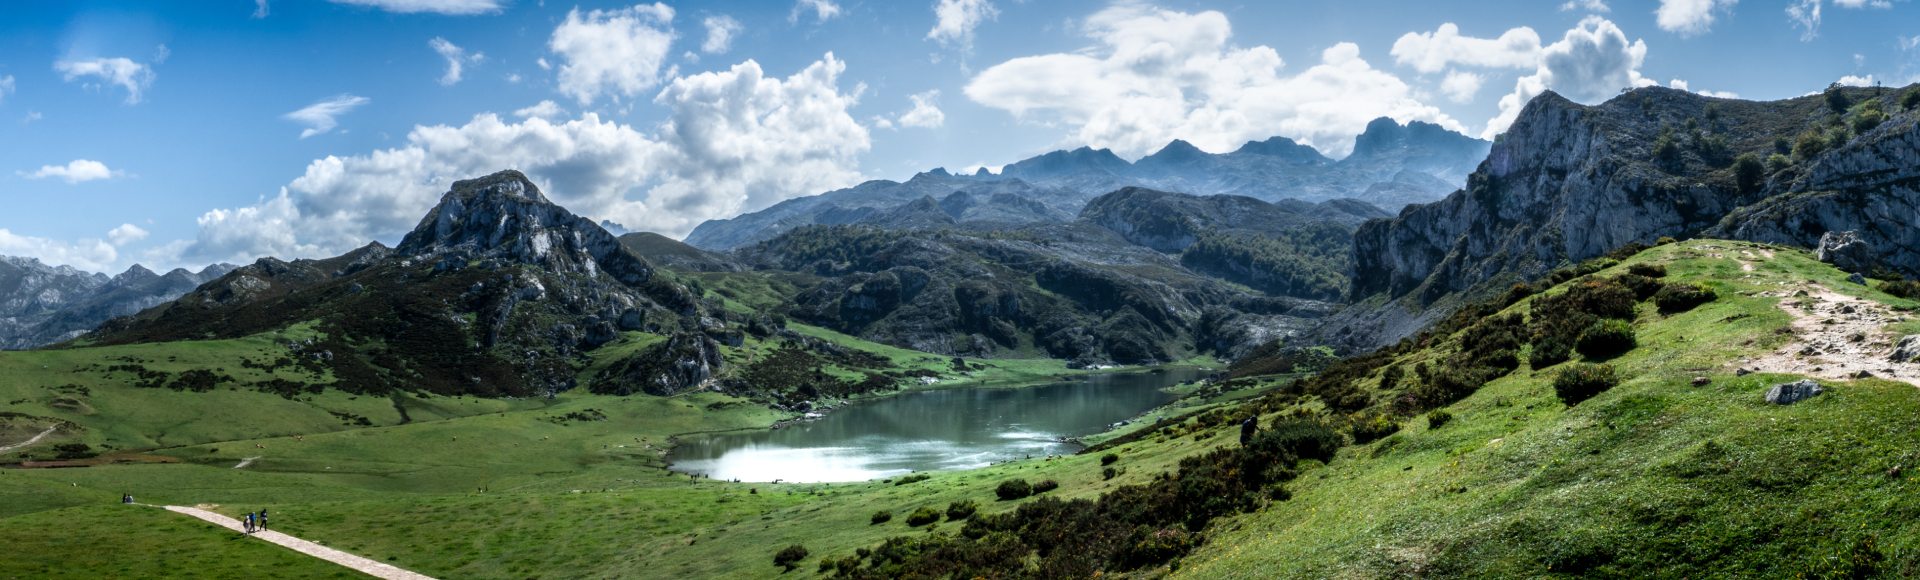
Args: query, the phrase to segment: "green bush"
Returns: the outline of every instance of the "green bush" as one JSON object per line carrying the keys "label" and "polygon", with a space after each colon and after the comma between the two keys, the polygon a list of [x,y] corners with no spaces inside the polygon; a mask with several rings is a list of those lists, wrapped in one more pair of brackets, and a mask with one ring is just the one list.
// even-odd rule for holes
{"label": "green bush", "polygon": [[1758,157],[1750,153],[1738,155],[1734,162],[1734,174],[1736,187],[1739,192],[1746,193],[1757,191],[1764,182],[1766,171],[1764,164]]}
{"label": "green bush", "polygon": [[1595,322],[1582,332],[1575,346],[1577,351],[1585,357],[1593,359],[1603,359],[1619,355],[1631,350],[1638,345],[1632,323],[1623,320],[1606,319]]}
{"label": "green bush", "polygon": [[1863,103],[1855,109],[1850,125],[1855,134],[1864,134],[1885,121],[1886,116],[1880,107],[1877,100],[1871,100]]}
{"label": "green bush", "polygon": [[1793,157],[1802,160],[1808,160],[1819,155],[1827,149],[1828,145],[1826,138],[1819,132],[1810,130],[1801,134],[1795,141],[1792,150]]}
{"label": "green bush", "polygon": [[1903,95],[1900,101],[1902,108],[1909,109],[1920,107],[1920,89],[1909,89]]}
{"label": "green bush", "polygon": [[1717,299],[1717,294],[1710,288],[1702,285],[1682,283],[1671,283],[1663,286],[1652,298],[1661,313],[1670,314],[1688,311],[1700,305]]}
{"label": "green bush", "polygon": [[1017,478],[1001,482],[995,490],[996,495],[1000,500],[1007,501],[1022,499],[1033,494],[1033,487],[1026,480]]}
{"label": "green bush", "polygon": [[1102,466],[1114,464],[1120,459],[1118,455],[1114,453],[1107,453],[1102,456],[1100,461]]}
{"label": "green bush", "polygon": [[1768,173],[1777,173],[1790,167],[1792,162],[1791,158],[1784,154],[1780,153],[1773,153],[1768,156],[1766,160],[1766,165]]}
{"label": "green bush", "polygon": [[[1892,281],[1884,283],[1880,288],[1883,292],[1894,296],[1911,300],[1920,300],[1920,281],[1903,280],[1901,281]],[[1913,94],[1920,94],[1920,90],[1916,90]]]}
{"label": "green bush", "polygon": [[1435,409],[1426,415],[1429,430],[1438,429],[1451,421],[1453,417],[1450,412],[1443,409]]}
{"label": "green bush", "polygon": [[808,550],[803,546],[799,544],[793,544],[776,552],[773,559],[774,565],[782,567],[789,571],[793,570],[797,563],[805,559],[808,555]]}
{"label": "green bush", "polygon": [[911,474],[895,480],[894,485],[905,485],[925,481],[931,478],[931,476],[926,474]]}
{"label": "green bush", "polygon": [[1110,480],[1117,476],[1119,471],[1112,467],[1104,467],[1102,470],[1102,476],[1103,480]]}
{"label": "green bush", "polygon": [[910,513],[906,520],[907,525],[911,527],[917,527],[937,522],[941,517],[941,512],[931,507],[922,506]]}
{"label": "green bush", "polygon": [[1661,264],[1643,263],[1636,263],[1628,267],[1628,273],[1651,278],[1661,278],[1667,276],[1667,270],[1665,266]]}
{"label": "green bush", "polygon": [[1662,246],[1677,243],[1678,240],[1670,236],[1662,236],[1655,240],[1655,246]]}
{"label": "green bush", "polygon": [[1851,107],[1852,101],[1845,93],[1843,87],[1837,83],[1833,83],[1824,92],[1825,101],[1831,111],[1835,113],[1844,113]]}
{"label": "green bush", "polygon": [[950,503],[946,511],[946,516],[949,521],[958,521],[965,520],[973,516],[977,511],[978,506],[976,502],[972,500],[962,500]]}
{"label": "green bush", "polygon": [[1529,356],[1529,365],[1536,370],[1548,367],[1570,359],[1573,349],[1572,341],[1558,335],[1544,335],[1535,338]]}
{"label": "green bush", "polygon": [[1555,377],[1552,384],[1557,396],[1568,406],[1573,406],[1617,385],[1619,381],[1611,365],[1577,363],[1562,369]]}
{"label": "green bush", "polygon": [[1404,377],[1405,373],[1404,369],[1398,365],[1392,365],[1385,368],[1382,372],[1381,378],[1379,382],[1379,388],[1383,390],[1390,390],[1396,387]]}
{"label": "green bush", "polygon": [[1383,413],[1375,412],[1357,414],[1350,418],[1350,432],[1356,444],[1363,444],[1389,436],[1396,432],[1400,429],[1400,425],[1389,416]]}
{"label": "green bush", "polygon": [[870,525],[877,525],[885,523],[892,519],[893,515],[890,511],[882,510],[874,513],[870,519]]}
{"label": "green bush", "polygon": [[1036,495],[1052,491],[1058,488],[1060,484],[1054,480],[1049,479],[1033,484],[1032,489],[1032,494]]}
{"label": "green bush", "polygon": [[1662,285],[1658,279],[1632,273],[1628,273],[1616,277],[1620,284],[1628,288],[1633,294],[1636,300],[1643,301],[1656,294]]}

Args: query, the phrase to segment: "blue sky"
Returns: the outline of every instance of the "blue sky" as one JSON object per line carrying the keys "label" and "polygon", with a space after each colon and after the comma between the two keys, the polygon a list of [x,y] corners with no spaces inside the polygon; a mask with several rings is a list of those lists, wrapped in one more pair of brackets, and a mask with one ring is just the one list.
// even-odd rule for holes
{"label": "blue sky", "polygon": [[1433,121],[1472,135],[1493,137],[1528,98],[1549,89],[1592,104],[1631,86],[1657,84],[1757,100],[1799,96],[1837,81],[1905,85],[1920,77],[1920,18],[1902,0],[1463,2],[1097,2],[989,0],[599,3],[522,0],[209,1],[9,3],[0,22],[0,226],[0,253],[115,272],[137,262],[157,267],[333,255],[373,240],[394,243],[454,180],[510,166],[530,172],[556,200],[587,216],[679,236],[698,223],[872,178],[903,179],[929,167],[994,167],[1055,148],[1092,145],[1137,158],[1178,137],[1215,152],[1279,134],[1339,156],[1371,117]]}

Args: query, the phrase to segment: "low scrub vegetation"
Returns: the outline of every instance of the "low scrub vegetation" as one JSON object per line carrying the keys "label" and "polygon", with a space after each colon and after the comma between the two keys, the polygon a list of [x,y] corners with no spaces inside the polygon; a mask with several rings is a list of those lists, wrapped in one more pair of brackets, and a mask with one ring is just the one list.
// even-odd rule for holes
{"label": "low scrub vegetation", "polygon": [[1613,367],[1605,364],[1587,364],[1581,363],[1572,365],[1560,371],[1553,380],[1553,387],[1556,394],[1565,404],[1572,406],[1591,398],[1617,385],[1620,381]]}

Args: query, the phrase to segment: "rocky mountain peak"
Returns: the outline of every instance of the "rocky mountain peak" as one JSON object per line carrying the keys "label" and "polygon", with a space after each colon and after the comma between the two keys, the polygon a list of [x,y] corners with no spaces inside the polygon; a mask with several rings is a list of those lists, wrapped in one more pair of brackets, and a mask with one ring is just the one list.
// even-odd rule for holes
{"label": "rocky mountain peak", "polygon": [[626,284],[638,284],[651,278],[652,266],[623,250],[615,237],[597,224],[550,202],[531,181],[518,171],[506,170],[481,178],[458,181],[395,250],[398,255],[420,258],[438,258],[447,268],[462,268],[470,260],[494,259],[539,266],[552,271],[591,275],[603,271]]}
{"label": "rocky mountain peak", "polygon": [[160,277],[159,275],[151,270],[139,264],[135,264],[122,273],[113,277],[112,282],[120,284],[137,283],[137,282]]}

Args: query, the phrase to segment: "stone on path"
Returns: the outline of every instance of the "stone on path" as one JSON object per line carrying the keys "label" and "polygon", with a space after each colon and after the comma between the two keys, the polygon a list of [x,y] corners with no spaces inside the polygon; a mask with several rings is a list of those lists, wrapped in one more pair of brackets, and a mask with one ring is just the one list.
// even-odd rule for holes
{"label": "stone on path", "polygon": [[1823,393],[1823,389],[1819,384],[1811,380],[1804,380],[1774,385],[1765,393],[1765,400],[1769,403],[1780,405],[1790,405]]}

